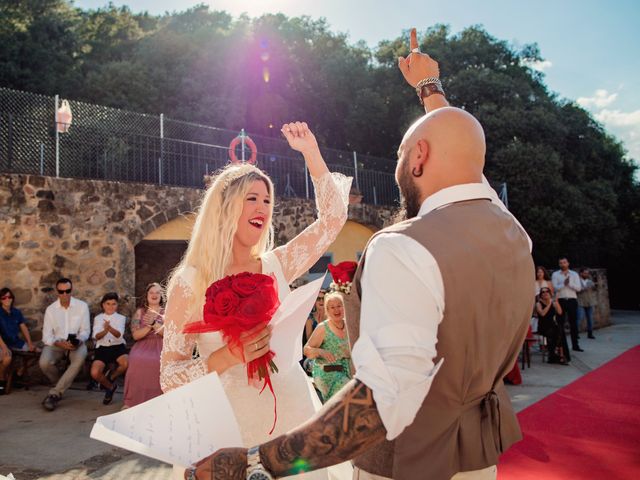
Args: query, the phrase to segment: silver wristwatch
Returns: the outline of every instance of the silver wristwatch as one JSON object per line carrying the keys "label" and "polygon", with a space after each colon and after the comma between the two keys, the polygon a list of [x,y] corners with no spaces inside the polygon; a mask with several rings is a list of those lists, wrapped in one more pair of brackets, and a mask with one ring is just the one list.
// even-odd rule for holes
{"label": "silver wristwatch", "polygon": [[260,461],[259,446],[256,446],[249,449],[247,453],[247,461],[248,463],[246,480],[274,480],[274,478],[265,468]]}

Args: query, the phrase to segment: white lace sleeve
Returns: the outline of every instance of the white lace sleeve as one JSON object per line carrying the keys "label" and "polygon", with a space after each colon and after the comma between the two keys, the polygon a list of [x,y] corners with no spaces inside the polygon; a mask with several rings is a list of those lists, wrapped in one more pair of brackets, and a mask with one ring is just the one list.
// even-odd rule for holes
{"label": "white lace sleeve", "polygon": [[186,334],[182,333],[183,328],[186,323],[197,320],[188,313],[192,290],[187,282],[181,274],[178,281],[168,294],[164,323],[163,347],[161,357],[160,381],[162,390],[166,392],[190,382],[207,374],[206,358],[193,358],[193,352],[196,342],[197,334]]}
{"label": "white lace sleeve", "polygon": [[349,197],[352,179],[339,173],[327,173],[318,178],[312,178],[315,188],[318,219],[285,245],[277,248],[274,251],[281,265],[288,284],[303,274],[318,260],[336,238],[347,220]]}

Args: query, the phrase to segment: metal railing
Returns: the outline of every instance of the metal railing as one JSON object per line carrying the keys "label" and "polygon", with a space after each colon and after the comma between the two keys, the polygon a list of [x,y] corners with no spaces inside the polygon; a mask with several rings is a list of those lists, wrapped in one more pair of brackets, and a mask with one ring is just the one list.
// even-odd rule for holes
{"label": "metal railing", "polygon": [[[60,104],[58,96],[52,97],[4,88],[0,88],[0,171],[7,172],[171,185],[202,188],[205,176],[229,163],[229,145],[239,132],[167,118],[163,115],[150,115],[70,100],[69,105],[73,116],[67,132],[60,132],[62,123],[57,114]],[[378,205],[394,205],[398,203],[399,193],[394,178],[395,160],[322,147],[323,155],[330,169],[354,177],[354,185],[363,196],[363,202]],[[271,176],[278,194],[283,196],[308,198],[314,194],[305,164],[300,155],[290,149],[286,141],[282,139],[250,134],[258,149],[257,165]]]}

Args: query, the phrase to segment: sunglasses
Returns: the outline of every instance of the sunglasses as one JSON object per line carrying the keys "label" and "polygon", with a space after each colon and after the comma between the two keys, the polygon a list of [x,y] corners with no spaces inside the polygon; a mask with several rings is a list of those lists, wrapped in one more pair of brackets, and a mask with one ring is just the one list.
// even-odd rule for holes
{"label": "sunglasses", "polygon": [[10,295],[6,295],[2,297],[0,297],[0,300],[11,299],[12,299],[14,298]]}
{"label": "sunglasses", "polygon": [[539,293],[541,294],[546,293],[551,293],[551,291],[547,289],[541,289]]}
{"label": "sunglasses", "polygon": [[72,291],[72,289],[70,288],[65,290],[57,289],[58,294],[61,295],[66,294],[70,294]]}

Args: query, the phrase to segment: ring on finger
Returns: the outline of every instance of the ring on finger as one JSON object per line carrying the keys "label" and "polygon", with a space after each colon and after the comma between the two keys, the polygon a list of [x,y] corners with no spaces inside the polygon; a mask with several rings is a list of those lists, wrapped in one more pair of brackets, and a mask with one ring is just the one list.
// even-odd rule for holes
{"label": "ring on finger", "polygon": [[258,344],[256,341],[254,344],[254,351],[258,351],[259,350],[258,345]]}
{"label": "ring on finger", "polygon": [[415,48],[411,50],[411,53],[420,53],[420,52],[419,48]]}

